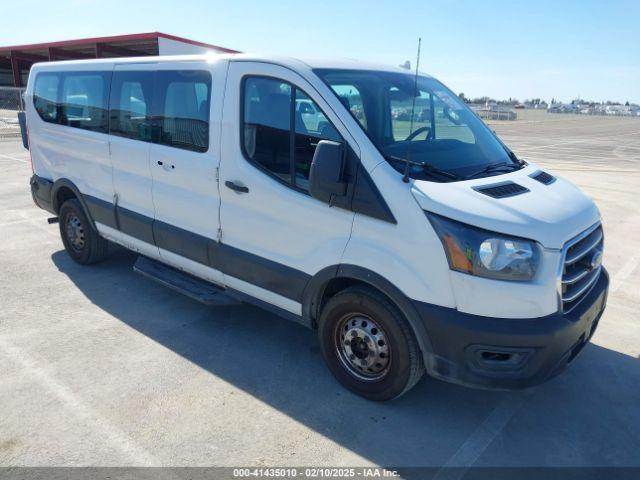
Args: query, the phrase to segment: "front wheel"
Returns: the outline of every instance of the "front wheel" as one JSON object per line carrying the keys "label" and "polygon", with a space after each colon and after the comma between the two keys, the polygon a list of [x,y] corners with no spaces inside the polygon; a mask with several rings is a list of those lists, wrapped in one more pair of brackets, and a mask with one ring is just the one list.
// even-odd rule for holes
{"label": "front wheel", "polygon": [[69,199],[63,203],[59,211],[59,220],[60,232],[63,243],[67,252],[73,260],[80,264],[85,265],[96,263],[102,260],[107,256],[108,250],[108,241],[100,236],[91,226],[78,199]]}
{"label": "front wheel", "polygon": [[364,287],[351,287],[333,296],[325,305],[319,319],[319,338],[323,356],[329,368],[338,381],[351,391],[371,400],[382,401],[399,397],[415,385],[422,376],[424,369],[420,350],[412,331],[403,315],[387,298],[375,291]]}

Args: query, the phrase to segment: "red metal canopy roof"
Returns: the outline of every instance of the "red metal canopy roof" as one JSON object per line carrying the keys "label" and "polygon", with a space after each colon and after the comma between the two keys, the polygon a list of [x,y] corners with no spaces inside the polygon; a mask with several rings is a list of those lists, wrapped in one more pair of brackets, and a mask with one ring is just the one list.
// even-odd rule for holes
{"label": "red metal canopy roof", "polygon": [[98,37],[60,41],[21,45],[0,47],[0,52],[9,52],[12,50],[17,50],[21,51],[28,50],[37,50],[49,48],[58,48],[90,45],[97,43],[130,42],[162,38],[218,50],[228,53],[240,53],[235,50],[189,39],[160,32],[150,32],[146,33],[141,33],[102,37]]}
{"label": "red metal canopy roof", "polygon": [[20,87],[25,85],[28,73],[32,65],[37,62],[60,60],[127,57],[159,55],[159,42],[161,38],[177,42],[211,49],[220,53],[239,53],[235,50],[159,32],[150,32],[125,35],[89,38],[21,45],[0,47],[0,86],[13,86]]}

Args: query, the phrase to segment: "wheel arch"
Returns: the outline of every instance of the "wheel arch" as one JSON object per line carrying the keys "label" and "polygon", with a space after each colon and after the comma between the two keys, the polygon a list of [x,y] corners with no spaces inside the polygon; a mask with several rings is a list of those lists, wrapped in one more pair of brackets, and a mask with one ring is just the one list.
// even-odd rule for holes
{"label": "wheel arch", "polygon": [[89,220],[90,225],[93,230],[97,231],[95,224],[83,195],[73,182],[65,178],[62,178],[55,181],[51,190],[51,203],[54,211],[58,214],[63,203],[67,200],[73,198],[77,199],[81,205],[84,213]]}
{"label": "wheel arch", "polygon": [[322,307],[331,296],[344,289],[356,285],[364,285],[377,291],[390,300],[401,312],[407,320],[415,336],[423,355],[433,351],[425,326],[411,300],[398,288],[391,282],[375,272],[360,266],[347,264],[340,264],[323,269],[311,278],[304,291],[302,302],[302,311],[303,317],[312,328],[316,328],[316,323],[321,311]]}

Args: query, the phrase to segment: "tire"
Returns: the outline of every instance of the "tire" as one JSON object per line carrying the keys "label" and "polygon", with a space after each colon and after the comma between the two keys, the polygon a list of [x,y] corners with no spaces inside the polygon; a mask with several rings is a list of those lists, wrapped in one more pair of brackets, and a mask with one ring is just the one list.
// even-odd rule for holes
{"label": "tire", "polygon": [[424,369],[420,348],[407,321],[397,307],[381,294],[374,290],[366,287],[357,286],[348,288],[331,297],[322,310],[318,323],[318,332],[322,354],[331,372],[341,384],[353,392],[368,399],[376,401],[385,401],[400,397],[414,386],[423,375]]}
{"label": "tire", "polygon": [[67,252],[74,261],[82,265],[87,265],[96,263],[102,260],[107,256],[109,243],[107,240],[99,236],[97,232],[93,229],[80,203],[77,199],[69,199],[63,203],[58,213],[59,220],[60,234],[65,248]]}

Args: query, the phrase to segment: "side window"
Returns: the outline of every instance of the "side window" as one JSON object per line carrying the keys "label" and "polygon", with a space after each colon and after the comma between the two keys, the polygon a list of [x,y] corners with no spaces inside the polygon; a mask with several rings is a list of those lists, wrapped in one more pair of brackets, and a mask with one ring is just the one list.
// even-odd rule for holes
{"label": "side window", "polygon": [[243,106],[242,145],[244,153],[248,160],[256,163],[280,179],[301,190],[308,190],[308,179],[310,166],[318,141],[323,139],[342,141],[338,133],[316,103],[311,100],[304,92],[281,80],[261,77],[246,77],[243,84]]}
{"label": "side window", "polygon": [[297,107],[295,117],[295,155],[294,159],[295,169],[295,176],[294,181],[296,186],[308,191],[308,183],[309,173],[316,147],[319,141],[323,139],[341,142],[341,137],[322,112],[317,104],[310,99],[304,92],[296,88],[295,91],[295,99]]}
{"label": "side window", "polygon": [[60,123],[66,126],[104,133],[108,132],[107,96],[109,81],[109,74],[100,72],[84,72],[82,73],[64,73],[61,97]]}
{"label": "side window", "polygon": [[159,119],[160,133],[159,144],[200,152],[207,151],[209,143],[209,118],[211,87],[211,76],[209,72],[203,71],[159,71],[156,78],[160,112]]}
{"label": "side window", "polygon": [[38,114],[45,122],[52,123],[58,123],[59,98],[58,100],[59,74],[54,74],[42,73],[37,75],[34,91],[34,106]]}
{"label": "side window", "polygon": [[[312,106],[309,102],[303,101],[301,102],[297,102],[297,110],[300,114],[305,115],[312,115],[316,113]],[[303,117],[304,121],[305,117]]]}
{"label": "side window", "polygon": [[151,109],[154,81],[154,73],[149,71],[115,71],[113,76],[110,99],[110,134],[143,141],[151,141]]}
{"label": "side window", "polygon": [[292,95],[291,84],[273,79],[250,77],[244,81],[244,117],[243,121],[244,145],[244,150],[247,157],[284,181],[291,182],[291,143],[290,139]]}

